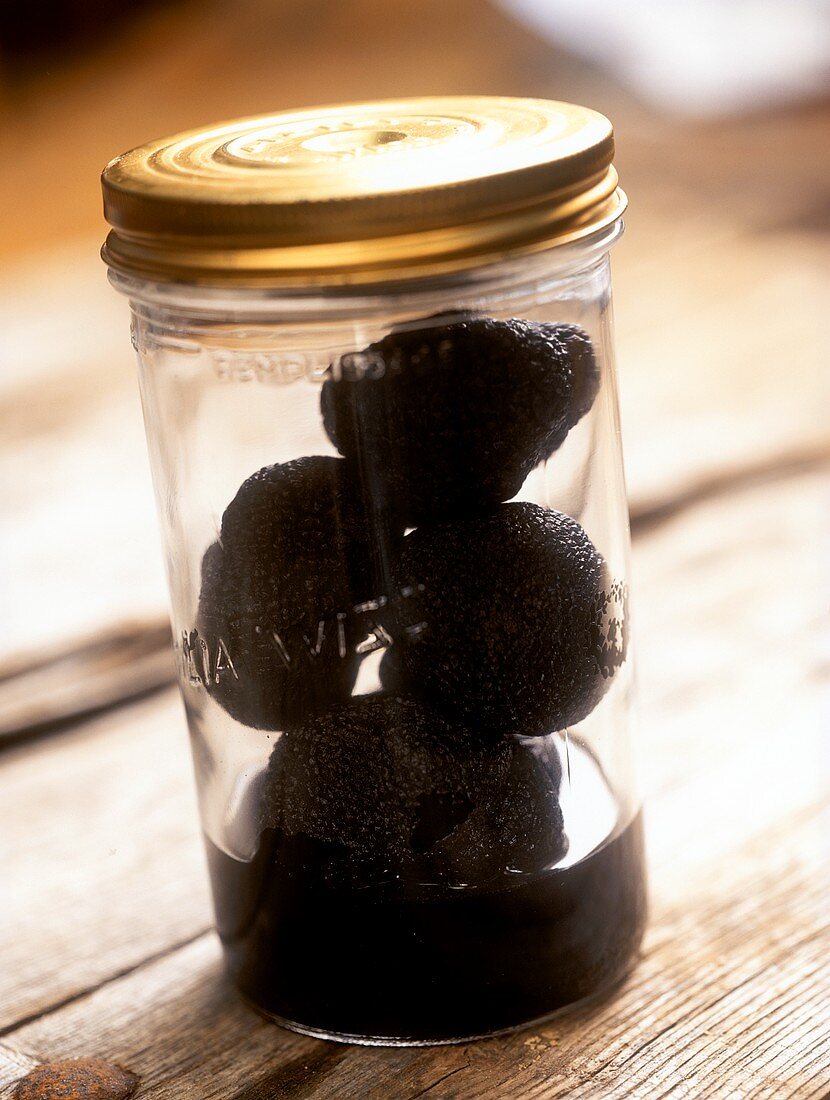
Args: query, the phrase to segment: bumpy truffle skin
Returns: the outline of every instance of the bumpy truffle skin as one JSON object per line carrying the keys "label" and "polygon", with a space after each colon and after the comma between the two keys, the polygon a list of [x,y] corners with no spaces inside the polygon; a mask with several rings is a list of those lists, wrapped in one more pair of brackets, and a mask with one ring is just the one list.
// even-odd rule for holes
{"label": "bumpy truffle skin", "polygon": [[569,431],[591,408],[599,386],[599,374],[589,335],[576,325],[469,318],[456,322],[393,332],[355,356],[344,358],[322,388],[321,405],[325,429],[339,452],[383,483],[387,507],[396,507],[408,526],[448,519],[512,498],[531,470],[560,447]]}
{"label": "bumpy truffle skin", "polygon": [[224,513],[219,540],[208,549],[203,560],[197,635],[189,644],[201,663],[202,679],[210,693],[235,719],[255,728],[275,729],[349,696],[357,671],[354,605],[369,598],[373,584],[373,555],[369,545],[370,527],[364,510],[347,478],[345,461],[336,458],[310,457],[261,469],[244,483]]}
{"label": "bumpy truffle skin", "polygon": [[139,1077],[117,1065],[108,1063],[98,1058],[79,1058],[42,1063],[18,1083],[12,1100],[126,1100],[134,1094],[140,1083]]}
{"label": "bumpy truffle skin", "polygon": [[327,871],[336,881],[356,887],[368,885],[475,885],[511,870],[537,870],[560,857],[567,849],[558,797],[561,770],[555,750],[543,758],[516,740],[487,744],[411,699],[371,694],[311,719],[302,727],[282,735],[272,754],[263,800],[262,827],[276,830],[295,844],[298,837],[313,842],[308,851],[328,852],[332,862]]}
{"label": "bumpy truffle skin", "polygon": [[407,536],[398,566],[398,582],[416,585],[415,595],[400,607],[425,625],[414,638],[406,638],[402,622],[399,629],[400,643],[383,672],[383,685],[403,687],[458,720],[486,731],[538,736],[571,726],[587,716],[602,697],[618,664],[611,663],[600,650],[609,637],[604,622],[609,581],[606,564],[578,523],[569,516],[525,502],[499,505],[488,514],[430,527],[421,527]]}

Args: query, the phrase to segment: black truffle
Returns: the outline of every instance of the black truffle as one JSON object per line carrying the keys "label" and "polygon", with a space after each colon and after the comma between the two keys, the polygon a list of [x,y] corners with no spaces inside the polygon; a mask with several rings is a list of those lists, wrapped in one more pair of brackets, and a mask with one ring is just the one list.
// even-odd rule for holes
{"label": "black truffle", "polygon": [[[398,645],[390,651],[381,674],[384,687],[410,691],[450,716],[482,731],[538,736],[570,726],[588,716],[604,693],[623,658],[624,625],[605,621],[615,602],[609,598],[610,584],[606,564],[578,523],[566,515],[528,503],[510,503],[495,508],[488,514],[416,530],[406,537],[398,568],[398,584],[409,584],[414,594],[397,608],[407,618],[396,627]],[[407,629],[416,620],[420,627],[414,637]]]}
{"label": "black truffle", "polygon": [[310,457],[264,468],[246,480],[224,513],[219,540],[203,556],[197,635],[189,644],[201,660],[203,681],[212,695],[236,719],[255,728],[275,729],[348,697],[357,673],[356,643],[368,627],[365,617],[355,614],[355,607],[372,595],[377,554],[370,544],[372,529],[360,499],[348,481],[345,461],[336,458]]}
{"label": "black truffle", "polygon": [[140,1079],[136,1074],[116,1064],[109,1063],[97,1057],[86,1057],[42,1062],[19,1081],[12,1096],[12,1100],[87,1100],[129,1100],[139,1087]]}
{"label": "black truffle", "polygon": [[354,886],[381,885],[477,884],[512,870],[538,870],[559,858],[567,849],[558,797],[561,769],[555,748],[534,752],[525,744],[510,739],[488,745],[411,699],[380,695],[364,696],[309,720],[302,727],[283,734],[272,753],[263,801],[262,828],[276,830],[295,847],[301,837],[309,852],[325,853],[331,875]]}
{"label": "black truffle", "polygon": [[467,318],[456,322],[393,332],[360,353],[342,358],[322,388],[321,405],[325,428],[336,448],[384,490],[386,507],[395,508],[408,526],[455,517],[514,497],[530,471],[560,447],[569,431],[591,408],[599,386],[599,375],[590,338],[577,325]]}

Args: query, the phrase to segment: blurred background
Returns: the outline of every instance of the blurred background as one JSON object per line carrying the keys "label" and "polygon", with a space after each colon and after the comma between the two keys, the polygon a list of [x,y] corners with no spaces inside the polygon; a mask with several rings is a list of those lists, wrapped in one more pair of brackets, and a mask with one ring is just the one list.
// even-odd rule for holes
{"label": "blurred background", "polygon": [[[824,469],[830,457],[827,366],[830,7],[821,0],[414,0],[131,0],[34,0],[0,6],[0,119],[4,151],[0,187],[0,444],[3,461],[0,564],[0,735],[9,741],[155,689],[171,680],[163,576],[124,301],[109,289],[97,251],[105,235],[97,176],[108,158],[152,138],[221,119],[337,100],[443,93],[486,93],[539,96],[583,102],[611,116],[617,132],[619,173],[631,200],[626,235],[614,253],[623,426],[635,537],[685,507],[741,485]],[[650,676],[670,675],[673,656],[655,650]],[[819,537],[821,509],[812,487],[809,531]]]}

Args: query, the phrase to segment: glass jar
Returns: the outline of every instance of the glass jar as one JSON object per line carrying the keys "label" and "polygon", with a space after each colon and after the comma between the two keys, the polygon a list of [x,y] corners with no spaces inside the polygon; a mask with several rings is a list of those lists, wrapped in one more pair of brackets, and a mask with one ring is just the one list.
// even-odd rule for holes
{"label": "glass jar", "polygon": [[304,1033],[358,1042],[421,1044],[469,1039],[529,1023],[609,990],[629,971],[641,937],[645,908],[641,820],[631,767],[627,517],[614,374],[608,249],[620,232],[624,200],[613,171],[611,127],[601,115],[562,103],[477,97],[357,105],[249,120],[156,143],[113,161],[104,172],[105,209],[113,229],[104,251],[113,284],[130,298],[149,448],[166,553],[180,683],[188,720],[219,931],[230,972],[245,998],[266,1016]]}

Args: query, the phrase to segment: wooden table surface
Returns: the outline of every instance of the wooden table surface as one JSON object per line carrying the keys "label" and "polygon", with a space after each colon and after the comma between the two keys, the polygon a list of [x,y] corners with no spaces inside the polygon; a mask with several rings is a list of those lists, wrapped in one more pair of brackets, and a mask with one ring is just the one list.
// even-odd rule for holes
{"label": "wooden table surface", "polygon": [[[24,161],[0,181],[0,202],[21,212],[7,239],[0,285],[0,453],[13,474],[0,487],[9,534],[0,547],[3,592],[0,680],[0,1097],[10,1097],[30,1069],[57,1059],[96,1056],[126,1067],[140,1078],[137,1096],[169,1100],[504,1098],[824,1097],[830,1095],[830,641],[827,634],[830,471],[825,211],[830,109],[819,103],[776,115],[696,125],[654,116],[603,78],[531,38],[486,4],[425,1],[385,22],[380,1],[362,0],[349,11],[359,41],[349,67],[336,47],[344,32],[342,7],[316,5],[315,87],[303,70],[302,5],[292,3],[253,41],[265,5],[245,2],[232,29],[210,16],[192,33],[194,5],[157,14],[114,54],[83,63],[111,91],[95,116],[91,81],[56,71],[48,100],[33,97],[12,127]],[[182,708],[171,682],[159,554],[124,308],[106,285],[95,254],[99,232],[88,192],[105,157],[156,132],[272,106],[396,92],[472,90],[578,98],[604,108],[618,123],[621,174],[632,201],[627,233],[614,256],[623,415],[634,539],[634,588],[641,705],[639,768],[645,799],[652,914],[638,969],[613,997],[573,1016],[507,1037],[448,1048],[385,1050],[328,1044],[269,1026],[239,1002],[223,975],[211,915]],[[60,200],[65,237],[55,244],[55,209],[25,181],[61,162],[38,126],[50,109],[75,158]],[[206,80],[225,27],[236,61]],[[288,61],[275,69],[268,48],[278,42]]]}

